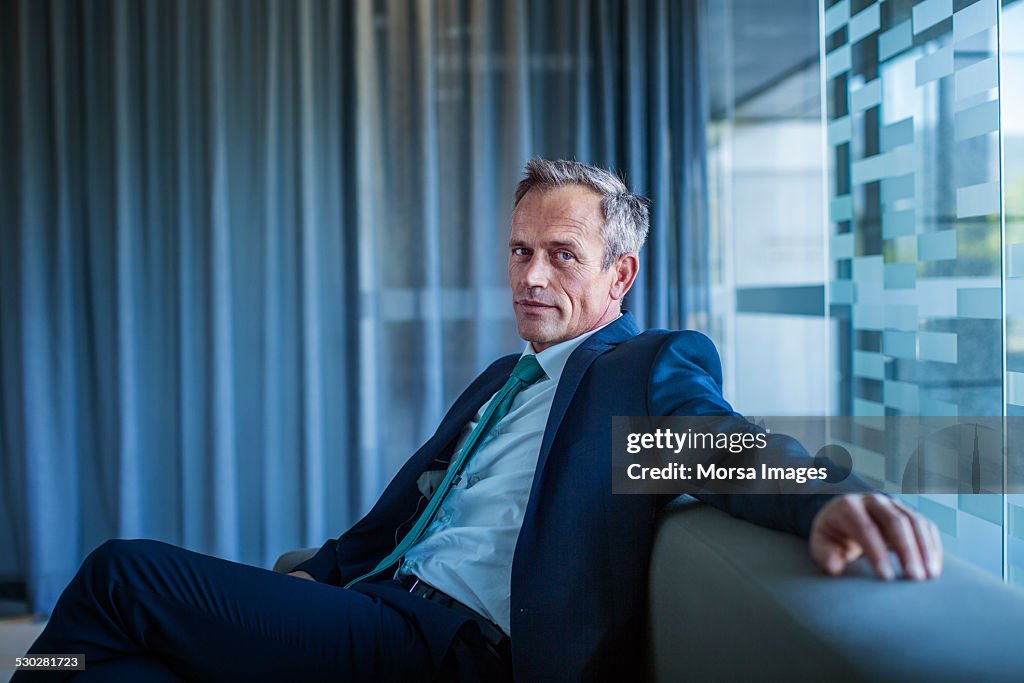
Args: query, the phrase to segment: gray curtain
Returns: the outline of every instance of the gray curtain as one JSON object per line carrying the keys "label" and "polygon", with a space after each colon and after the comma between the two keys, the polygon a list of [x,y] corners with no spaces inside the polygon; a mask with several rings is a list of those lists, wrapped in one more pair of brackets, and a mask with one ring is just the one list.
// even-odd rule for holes
{"label": "gray curtain", "polygon": [[495,356],[520,349],[504,282],[510,196],[523,163],[533,155],[568,156],[617,168],[654,201],[652,236],[630,307],[651,326],[700,326],[707,311],[703,91],[698,65],[699,4],[695,1],[491,2],[464,0],[381,1],[51,2],[0,0],[0,390],[0,575],[27,582],[34,609],[46,613],[88,550],[110,537],[151,537],[235,560],[267,566],[284,549],[320,543],[365,513],[396,469],[434,428],[450,402]]}

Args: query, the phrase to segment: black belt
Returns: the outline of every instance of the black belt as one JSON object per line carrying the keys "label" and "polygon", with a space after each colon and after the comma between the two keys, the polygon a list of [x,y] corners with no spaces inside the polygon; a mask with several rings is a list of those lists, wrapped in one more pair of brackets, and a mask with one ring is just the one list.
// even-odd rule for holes
{"label": "black belt", "polygon": [[470,618],[478,625],[481,634],[486,642],[499,653],[507,649],[509,644],[509,637],[495,624],[473,609],[452,597],[412,575],[405,575],[400,578],[401,586],[411,593],[432,601],[437,602]]}

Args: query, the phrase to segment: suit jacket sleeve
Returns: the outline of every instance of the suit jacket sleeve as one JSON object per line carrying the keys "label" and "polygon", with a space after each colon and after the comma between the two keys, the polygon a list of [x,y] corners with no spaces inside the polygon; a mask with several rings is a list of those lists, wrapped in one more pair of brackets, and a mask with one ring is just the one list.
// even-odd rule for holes
{"label": "suit jacket sleeve", "polygon": [[[649,414],[653,416],[717,416],[741,418],[722,396],[722,368],[718,353],[710,339],[698,332],[685,331],[669,335],[657,355],[648,380]],[[808,482],[808,493],[794,494],[701,494],[694,496],[732,515],[769,527],[808,537],[814,517],[837,493],[823,482]],[[811,459],[805,449],[794,439],[780,434],[769,434],[769,448],[764,451],[777,461],[791,461],[795,459]],[[869,490],[862,482],[851,477],[842,491]]]}

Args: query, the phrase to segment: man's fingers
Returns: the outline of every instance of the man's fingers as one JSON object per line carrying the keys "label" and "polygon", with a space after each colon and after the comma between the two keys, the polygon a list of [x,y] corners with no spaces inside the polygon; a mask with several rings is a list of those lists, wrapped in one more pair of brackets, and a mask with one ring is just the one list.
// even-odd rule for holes
{"label": "man's fingers", "polygon": [[892,503],[903,513],[907,516],[914,528],[916,538],[927,574],[932,578],[936,577],[941,573],[942,563],[942,549],[941,538],[935,524],[920,513],[906,505],[902,500],[892,499]]}
{"label": "man's fingers", "polygon": [[832,575],[837,575],[842,572],[846,564],[843,552],[839,547],[833,547],[827,554],[823,565],[826,571]]}
{"label": "man's fingers", "polygon": [[827,536],[823,533],[818,537],[818,542],[812,545],[812,551],[816,562],[828,573],[833,576],[841,573],[849,562],[859,557],[862,551],[856,544]]}
{"label": "man's fingers", "polygon": [[894,576],[894,571],[888,555],[885,539],[875,521],[866,509],[864,498],[850,497],[843,500],[848,507],[849,513],[841,517],[841,523],[845,532],[852,539],[861,547],[878,575],[887,580],[891,580]]}
{"label": "man's fingers", "polygon": [[846,542],[835,544],[827,559],[828,564],[823,565],[830,574],[837,575],[843,571],[849,563],[857,559],[864,554],[863,548],[857,543],[847,540]]}
{"label": "man's fingers", "polygon": [[934,540],[929,527],[931,523],[921,515],[912,510],[905,507],[897,501],[893,501],[894,506],[905,516],[912,528],[924,574],[923,578],[935,576],[936,557],[938,553],[934,545]]}
{"label": "man's fingers", "polygon": [[911,516],[897,506],[888,497],[871,495],[865,498],[865,507],[880,529],[890,548],[895,551],[901,562],[905,575],[916,580],[923,580],[927,578],[922,549]]}
{"label": "man's fingers", "polygon": [[847,494],[836,498],[823,508],[812,530],[810,542],[812,553],[819,565],[831,574],[839,573],[846,564],[864,554],[880,577],[887,580],[894,578],[894,569],[889,555],[890,548],[897,553],[906,576],[920,580],[940,575],[942,567],[942,542],[937,527],[928,519],[899,500],[880,494]]}

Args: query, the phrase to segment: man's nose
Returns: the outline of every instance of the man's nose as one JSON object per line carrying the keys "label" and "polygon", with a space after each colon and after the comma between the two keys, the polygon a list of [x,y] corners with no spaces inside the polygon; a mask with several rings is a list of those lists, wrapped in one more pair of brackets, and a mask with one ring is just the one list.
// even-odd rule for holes
{"label": "man's nose", "polygon": [[524,266],[521,276],[521,285],[528,288],[537,287],[546,287],[550,275],[549,266],[542,255],[535,252]]}

